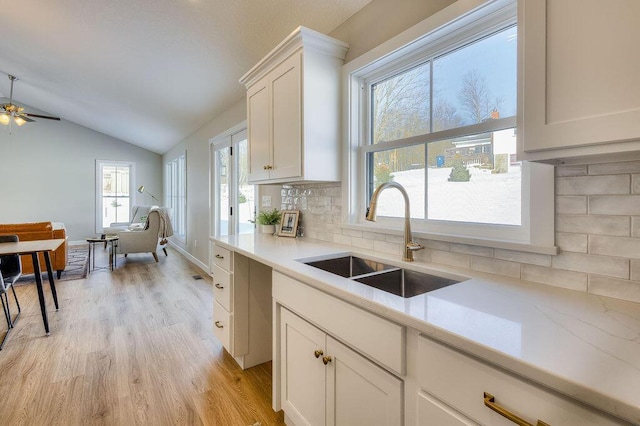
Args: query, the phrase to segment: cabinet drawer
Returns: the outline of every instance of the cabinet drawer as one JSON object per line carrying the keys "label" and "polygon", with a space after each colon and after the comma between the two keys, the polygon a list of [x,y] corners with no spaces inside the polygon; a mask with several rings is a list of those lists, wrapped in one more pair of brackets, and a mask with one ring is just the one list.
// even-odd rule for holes
{"label": "cabinet drawer", "polygon": [[213,316],[214,335],[222,344],[227,351],[233,356],[232,343],[233,315],[227,311],[218,303],[214,301]]}
{"label": "cabinet drawer", "polygon": [[228,271],[232,271],[232,253],[231,251],[217,245],[214,245],[213,250],[213,260],[214,264]]}
{"label": "cabinet drawer", "polygon": [[560,425],[626,425],[626,423],[571,399],[515,376],[470,356],[465,355],[424,336],[420,336],[418,346],[418,382],[423,389],[475,421],[487,425],[513,425],[513,423],[484,405],[484,392],[495,396],[495,403],[534,425],[539,419],[553,426]]}
{"label": "cabinet drawer", "polygon": [[219,267],[214,265],[213,272],[213,291],[215,300],[226,310],[229,312],[233,312],[232,299],[233,274]]}
{"label": "cabinet drawer", "polygon": [[367,311],[277,272],[273,272],[273,297],[281,303],[332,335],[345,342],[362,354],[395,372],[399,375],[404,375],[405,369],[405,327],[378,316]]}
{"label": "cabinet drawer", "polygon": [[417,396],[417,407],[418,413],[417,417],[418,421],[417,424],[427,426],[476,426],[476,423],[470,420],[460,413],[428,394],[420,391]]}

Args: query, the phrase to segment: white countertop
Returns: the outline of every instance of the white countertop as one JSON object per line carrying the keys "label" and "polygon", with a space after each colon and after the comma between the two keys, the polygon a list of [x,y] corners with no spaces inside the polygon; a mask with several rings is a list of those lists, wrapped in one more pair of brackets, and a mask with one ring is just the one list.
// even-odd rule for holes
{"label": "white countertop", "polygon": [[[404,263],[385,254],[360,251],[356,248],[304,238],[281,238],[263,234],[230,236],[212,240],[217,244],[254,259],[298,280],[399,323],[417,329],[423,333],[605,411],[640,425],[640,304],[465,270],[421,263]],[[338,253],[353,253],[399,266],[445,276],[470,277],[465,281],[425,294],[406,299],[312,267],[296,260],[332,255]]]}

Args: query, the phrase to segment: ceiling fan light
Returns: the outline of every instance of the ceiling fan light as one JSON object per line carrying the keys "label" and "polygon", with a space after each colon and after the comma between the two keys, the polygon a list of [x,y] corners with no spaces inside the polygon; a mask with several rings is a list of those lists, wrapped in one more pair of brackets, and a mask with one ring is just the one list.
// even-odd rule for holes
{"label": "ceiling fan light", "polygon": [[26,122],[23,118],[19,117],[14,117],[14,120],[15,124],[19,126],[19,127],[25,124]]}
{"label": "ceiling fan light", "polygon": [[5,125],[9,125],[10,121],[10,119],[9,115],[4,114],[0,114],[0,124]]}

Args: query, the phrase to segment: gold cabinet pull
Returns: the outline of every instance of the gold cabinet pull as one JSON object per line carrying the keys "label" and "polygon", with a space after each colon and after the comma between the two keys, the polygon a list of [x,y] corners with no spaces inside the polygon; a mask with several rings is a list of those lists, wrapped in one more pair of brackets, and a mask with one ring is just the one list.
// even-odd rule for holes
{"label": "gold cabinet pull", "polygon": [[264,166],[263,167],[264,170],[269,170],[273,169],[273,166],[269,165],[266,165]]}
{"label": "gold cabinet pull", "polygon": [[331,356],[324,356],[322,359],[324,364],[326,365],[332,361],[332,360]]}
{"label": "gold cabinet pull", "polygon": [[321,350],[315,350],[314,353],[315,357],[318,358],[322,355],[323,355],[323,351]]}
{"label": "gold cabinet pull", "polygon": [[[495,403],[495,397],[487,392],[484,392],[484,405],[500,415],[504,417],[514,423],[520,426],[534,426],[530,423],[512,413],[508,410]],[[535,426],[546,426],[551,426],[550,425],[540,420],[538,420]]]}
{"label": "gold cabinet pull", "polygon": [[225,327],[219,323],[221,322],[219,321],[215,321],[215,323],[214,323],[217,328],[221,328],[221,329]]}
{"label": "gold cabinet pull", "polygon": [[214,256],[218,259],[224,259],[224,256],[219,255],[221,254],[217,254]]}
{"label": "gold cabinet pull", "polygon": [[225,288],[218,283],[216,283],[215,286],[217,289],[223,289]]}

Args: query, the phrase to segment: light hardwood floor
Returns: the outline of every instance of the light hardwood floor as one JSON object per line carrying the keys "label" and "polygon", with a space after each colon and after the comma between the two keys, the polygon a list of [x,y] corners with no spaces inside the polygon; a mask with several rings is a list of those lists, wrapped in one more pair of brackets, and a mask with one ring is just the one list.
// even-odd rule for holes
{"label": "light hardwood floor", "polygon": [[[82,280],[56,282],[60,308],[56,313],[48,285],[45,289],[51,332],[50,336],[45,336],[34,284],[16,287],[23,309],[22,314],[0,353],[0,425],[136,425],[252,425],[258,421],[263,425],[283,425],[282,412],[275,414],[271,408],[271,363],[266,363],[243,372],[212,335],[212,312],[213,298],[210,278],[172,249],[168,249],[169,256],[159,255],[160,264],[156,264],[151,255],[131,255],[126,259],[119,257],[116,271],[97,271]],[[98,248],[97,265],[108,263],[104,253]],[[192,275],[201,275],[205,279],[193,280]],[[7,325],[2,318],[0,328]]]}

